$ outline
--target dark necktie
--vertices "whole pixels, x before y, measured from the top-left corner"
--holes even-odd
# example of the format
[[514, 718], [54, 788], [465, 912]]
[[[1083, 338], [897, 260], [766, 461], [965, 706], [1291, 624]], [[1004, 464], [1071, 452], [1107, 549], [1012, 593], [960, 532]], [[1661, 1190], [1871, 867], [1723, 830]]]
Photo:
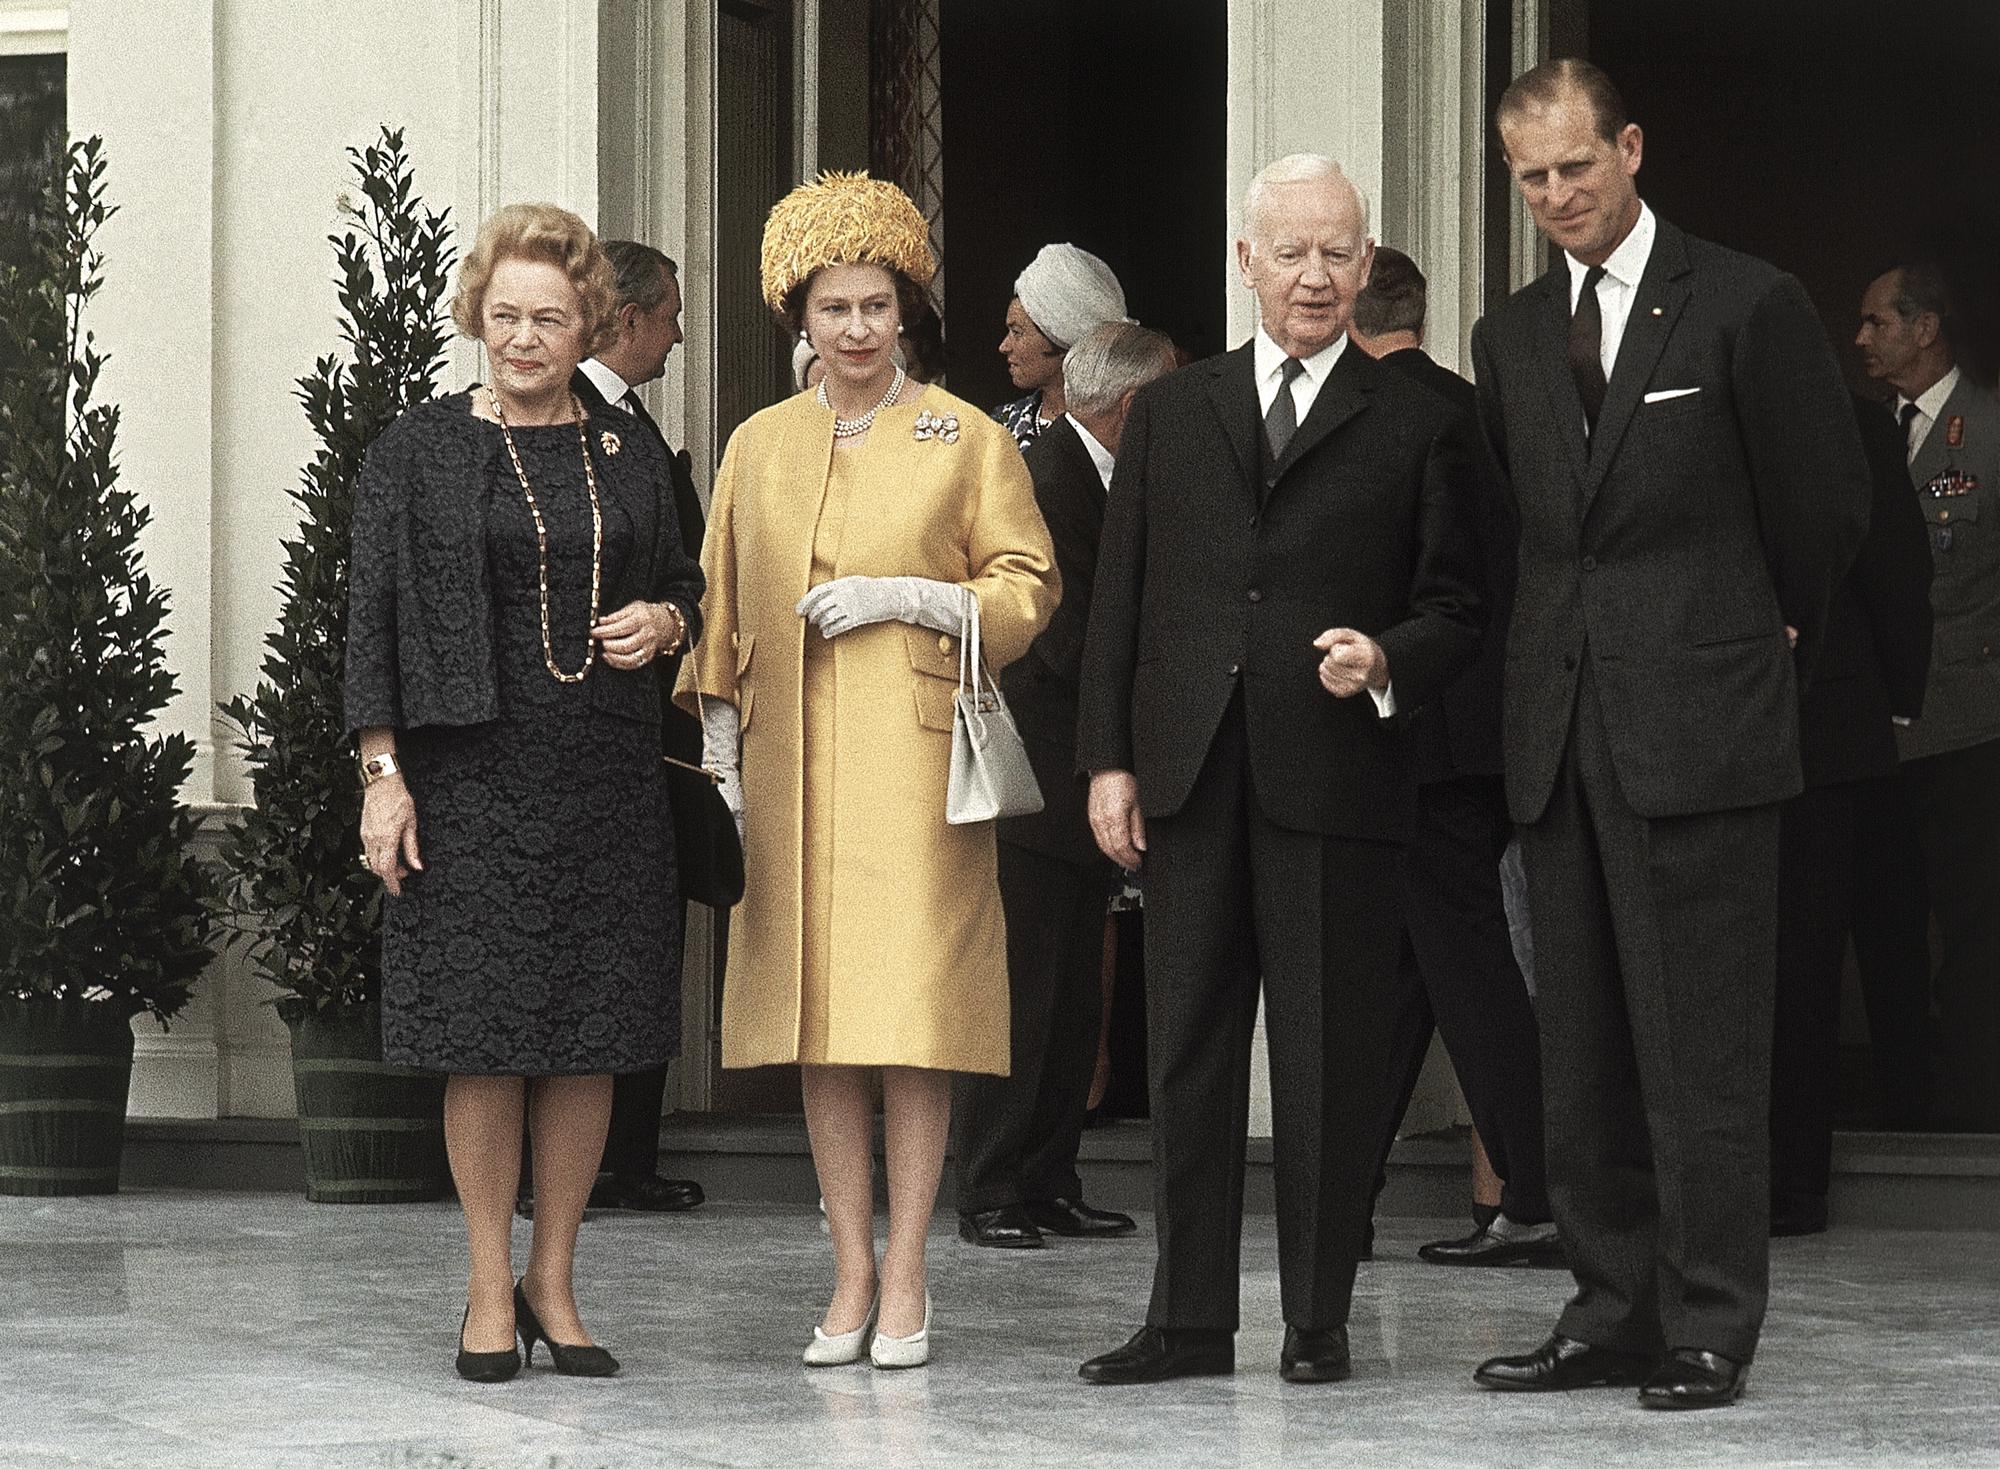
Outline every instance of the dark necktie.
[[1606, 394], [1607, 383], [1602, 364], [1602, 315], [1596, 287], [1606, 274], [1605, 267], [1591, 266], [1586, 274], [1570, 323], [1567, 354], [1588, 424], [1593, 429]]
[[1913, 437], [1913, 430], [1920, 410], [1916, 402], [1906, 402], [1899, 411], [1898, 416], [1906, 443], [1906, 454], [1915, 452], [1917, 445]]
[[1296, 405], [1292, 390], [1294, 382], [1304, 370], [1304, 362], [1289, 355], [1284, 361], [1280, 385], [1265, 416], [1264, 425], [1273, 462], [1280, 461], [1297, 428]]

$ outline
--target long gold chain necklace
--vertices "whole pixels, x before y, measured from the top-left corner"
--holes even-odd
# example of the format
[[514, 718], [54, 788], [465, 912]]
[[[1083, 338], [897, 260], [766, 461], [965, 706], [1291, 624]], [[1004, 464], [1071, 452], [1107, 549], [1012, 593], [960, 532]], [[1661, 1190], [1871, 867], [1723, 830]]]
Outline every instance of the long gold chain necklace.
[[[497, 393], [489, 386], [488, 393], [496, 420], [501, 428], [508, 455], [532, 517], [537, 536], [541, 634], [547, 671], [559, 682], [571, 684], [584, 682], [595, 660], [596, 640], [587, 638], [586, 657], [580, 670], [567, 674], [557, 666], [553, 649], [550, 615], [550, 580], [547, 531], [542, 513], [532, 489]], [[589, 625], [594, 626], [598, 618], [601, 583], [603, 539], [601, 507], [593, 463], [589, 454], [584, 412], [581, 402], [571, 395], [592, 515], [592, 557]]]

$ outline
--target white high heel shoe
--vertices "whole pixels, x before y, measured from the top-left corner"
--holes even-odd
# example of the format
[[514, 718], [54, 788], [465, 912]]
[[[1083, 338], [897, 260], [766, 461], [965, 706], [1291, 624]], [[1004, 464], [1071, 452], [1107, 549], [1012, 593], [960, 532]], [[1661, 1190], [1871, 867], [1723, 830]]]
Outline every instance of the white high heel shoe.
[[928, 1360], [928, 1334], [931, 1323], [932, 1307], [931, 1296], [926, 1291], [923, 1325], [915, 1334], [902, 1337], [893, 1337], [878, 1333], [874, 1336], [869, 1352], [873, 1366], [880, 1369], [912, 1368], [925, 1365]]
[[802, 1358], [804, 1365], [811, 1367], [826, 1367], [851, 1364], [859, 1361], [868, 1354], [874, 1335], [879, 1299], [871, 1305], [863, 1324], [853, 1330], [838, 1334], [827, 1334], [818, 1325], [814, 1326], [812, 1339], [805, 1348]]

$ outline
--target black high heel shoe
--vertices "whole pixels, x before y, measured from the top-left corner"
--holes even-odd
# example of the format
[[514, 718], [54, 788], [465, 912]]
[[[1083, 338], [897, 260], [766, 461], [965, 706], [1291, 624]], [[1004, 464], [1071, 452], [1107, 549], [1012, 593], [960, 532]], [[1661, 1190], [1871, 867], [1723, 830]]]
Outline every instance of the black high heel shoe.
[[619, 1362], [607, 1349], [596, 1345], [566, 1345], [551, 1339], [528, 1302], [521, 1284], [517, 1282], [513, 1293], [517, 1328], [522, 1341], [527, 1362], [531, 1367], [534, 1346], [537, 1340], [547, 1345], [555, 1367], [560, 1375], [599, 1378], [615, 1376], [621, 1368]]
[[484, 1383], [500, 1383], [511, 1379], [520, 1371], [521, 1357], [512, 1344], [504, 1351], [471, 1352], [464, 1347], [464, 1330], [469, 1317], [469, 1304], [462, 1319], [458, 1350], [455, 1364], [458, 1375], [469, 1381]]

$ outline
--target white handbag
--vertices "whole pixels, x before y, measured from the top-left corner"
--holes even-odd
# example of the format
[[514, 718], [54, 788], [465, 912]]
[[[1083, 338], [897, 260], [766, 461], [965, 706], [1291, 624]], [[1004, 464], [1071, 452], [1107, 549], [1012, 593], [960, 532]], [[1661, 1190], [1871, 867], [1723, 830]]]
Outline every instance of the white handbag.
[[950, 769], [946, 797], [946, 821], [958, 825], [1039, 813], [1045, 806], [1023, 742], [996, 683], [983, 669], [979, 606], [976, 595], [967, 590], [960, 637], [959, 687], [955, 699]]

